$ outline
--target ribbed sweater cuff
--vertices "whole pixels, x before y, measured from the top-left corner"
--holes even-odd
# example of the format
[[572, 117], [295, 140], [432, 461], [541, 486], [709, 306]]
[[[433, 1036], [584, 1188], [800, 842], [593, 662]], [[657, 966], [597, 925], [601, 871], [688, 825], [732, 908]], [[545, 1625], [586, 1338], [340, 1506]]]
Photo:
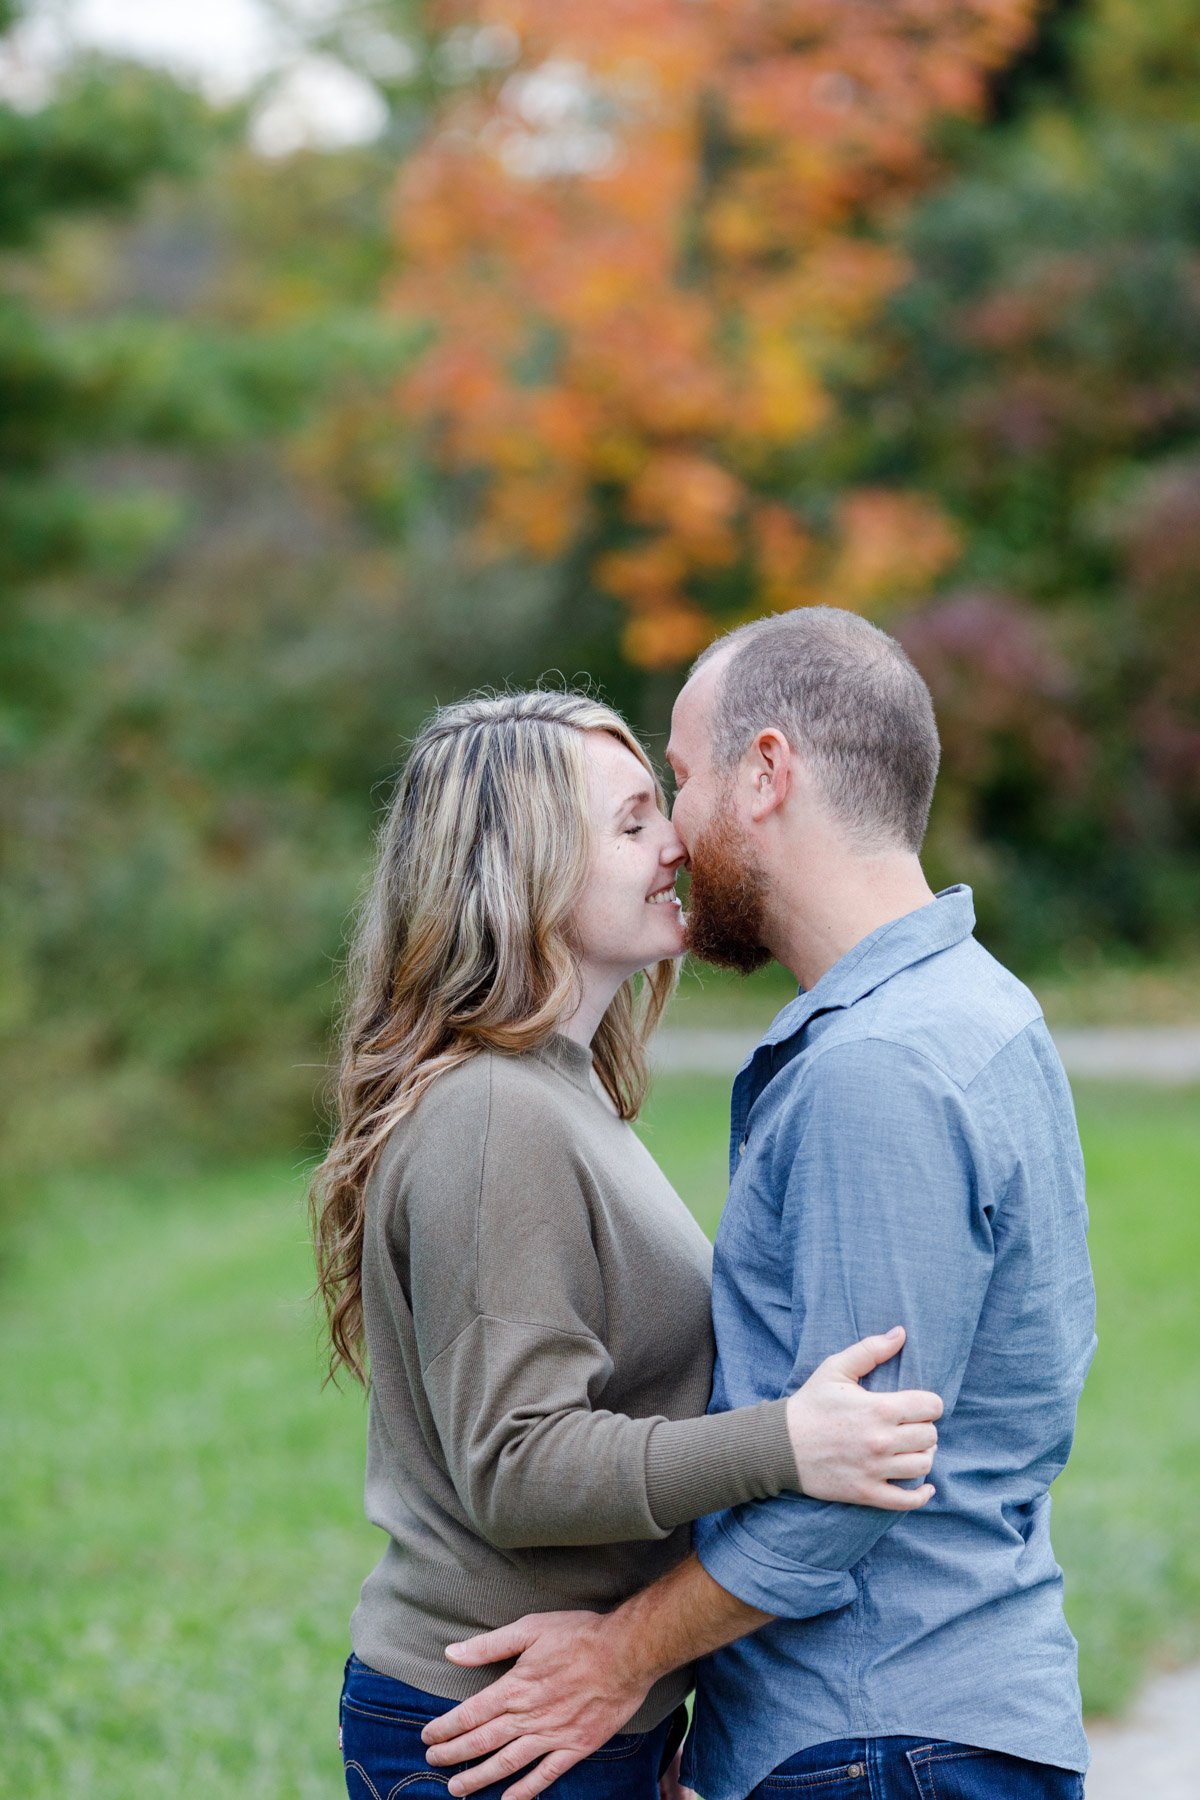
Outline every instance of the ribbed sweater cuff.
[[800, 1482], [787, 1428], [786, 1397], [700, 1418], [658, 1422], [648, 1437], [646, 1456], [647, 1498], [653, 1518], [666, 1531], [706, 1514], [787, 1491], [800, 1491]]

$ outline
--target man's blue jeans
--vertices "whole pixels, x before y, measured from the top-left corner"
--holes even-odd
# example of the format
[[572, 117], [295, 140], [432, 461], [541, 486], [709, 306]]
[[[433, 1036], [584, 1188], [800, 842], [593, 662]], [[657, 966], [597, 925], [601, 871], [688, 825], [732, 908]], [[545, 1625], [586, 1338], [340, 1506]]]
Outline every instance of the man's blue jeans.
[[[428, 1764], [420, 1733], [425, 1725], [457, 1704], [376, 1672], [352, 1655], [347, 1662], [340, 1709], [340, 1733], [349, 1800], [445, 1800], [453, 1766], [434, 1769]], [[681, 1711], [649, 1732], [617, 1735], [545, 1790], [557, 1800], [657, 1800], [660, 1768], [682, 1738], [685, 1722]], [[474, 1800], [496, 1800], [518, 1777], [483, 1788]]]
[[838, 1740], [817, 1745], [788, 1759], [751, 1793], [747, 1800], [892, 1800], [1083, 1800], [1083, 1777], [1072, 1771], [969, 1746], [927, 1739], [894, 1736], [863, 1740]]

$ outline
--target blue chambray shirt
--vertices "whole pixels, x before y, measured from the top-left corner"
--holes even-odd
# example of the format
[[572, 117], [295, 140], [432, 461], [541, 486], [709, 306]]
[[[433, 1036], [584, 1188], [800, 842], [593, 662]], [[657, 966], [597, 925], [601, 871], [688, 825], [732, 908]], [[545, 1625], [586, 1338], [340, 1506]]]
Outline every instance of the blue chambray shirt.
[[776, 1619], [701, 1663], [684, 1777], [709, 1800], [739, 1800], [791, 1754], [828, 1740], [898, 1734], [965, 1743], [1082, 1771], [1087, 1765], [1074, 1642], [1062, 1612], [1062, 1578], [1049, 1542], [1050, 1486], [1070, 1454], [1078, 1399], [1095, 1344], [1082, 1159], [1068, 1082], [1034, 997], [974, 940], [971, 891], [961, 886], [870, 935], [782, 1011], [737, 1077], [732, 1097], [731, 1188], [715, 1244], [713, 1303], [717, 1355], [711, 1411], [789, 1393], [832, 1351], [900, 1322], [908, 1329], [904, 1351], [872, 1376], [870, 1386], [933, 1388], [945, 1399], [931, 1503], [912, 1515], [819, 1502], [792, 1494], [705, 1517], [694, 1526], [695, 1550], [716, 1582]]

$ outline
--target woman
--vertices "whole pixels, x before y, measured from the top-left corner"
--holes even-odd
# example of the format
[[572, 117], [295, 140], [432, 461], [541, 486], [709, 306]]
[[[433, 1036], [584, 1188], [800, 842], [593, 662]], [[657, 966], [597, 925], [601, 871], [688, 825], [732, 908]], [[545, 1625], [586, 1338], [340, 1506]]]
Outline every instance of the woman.
[[[341, 1711], [348, 1790], [355, 1800], [446, 1793], [448, 1774], [428, 1768], [420, 1729], [499, 1672], [456, 1667], [445, 1654], [454, 1642], [532, 1611], [611, 1607], [683, 1557], [694, 1517], [785, 1490], [907, 1509], [929, 1496], [886, 1484], [929, 1471], [933, 1425], [892, 1427], [896, 1396], [872, 1396], [822, 1370], [792, 1397], [706, 1417], [712, 1362], [708, 1243], [630, 1127], [646, 1088], [645, 1042], [670, 995], [685, 935], [674, 883], [683, 855], [646, 754], [617, 715], [583, 695], [541, 691], [468, 701], [439, 711], [416, 739], [382, 835], [378, 867], [354, 949], [339, 1089], [339, 1132], [313, 1183], [319, 1284], [329, 1312], [333, 1362], [370, 1381], [366, 1509], [390, 1540], [356, 1608]], [[651, 1797], [678, 1741], [686, 1671], [659, 1682], [627, 1730], [552, 1787], [562, 1799]], [[885, 1453], [864, 1448], [887, 1425]]]

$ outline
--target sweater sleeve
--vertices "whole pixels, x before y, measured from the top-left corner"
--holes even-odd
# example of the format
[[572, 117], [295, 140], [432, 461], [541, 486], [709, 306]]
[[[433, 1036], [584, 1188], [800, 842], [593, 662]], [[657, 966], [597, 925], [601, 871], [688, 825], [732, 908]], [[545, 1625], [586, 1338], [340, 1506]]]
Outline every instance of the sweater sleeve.
[[590, 1226], [586, 1173], [574, 1153], [567, 1116], [554, 1104], [496, 1105], [490, 1080], [482, 1119], [459, 1118], [453, 1152], [426, 1160], [420, 1205], [410, 1211], [411, 1293], [425, 1389], [451, 1479], [466, 1513], [480, 1536], [500, 1548], [610, 1543], [661, 1538], [701, 1514], [799, 1487], [782, 1399], [699, 1419], [632, 1418], [603, 1406], [614, 1365], [606, 1339], [607, 1302]]

